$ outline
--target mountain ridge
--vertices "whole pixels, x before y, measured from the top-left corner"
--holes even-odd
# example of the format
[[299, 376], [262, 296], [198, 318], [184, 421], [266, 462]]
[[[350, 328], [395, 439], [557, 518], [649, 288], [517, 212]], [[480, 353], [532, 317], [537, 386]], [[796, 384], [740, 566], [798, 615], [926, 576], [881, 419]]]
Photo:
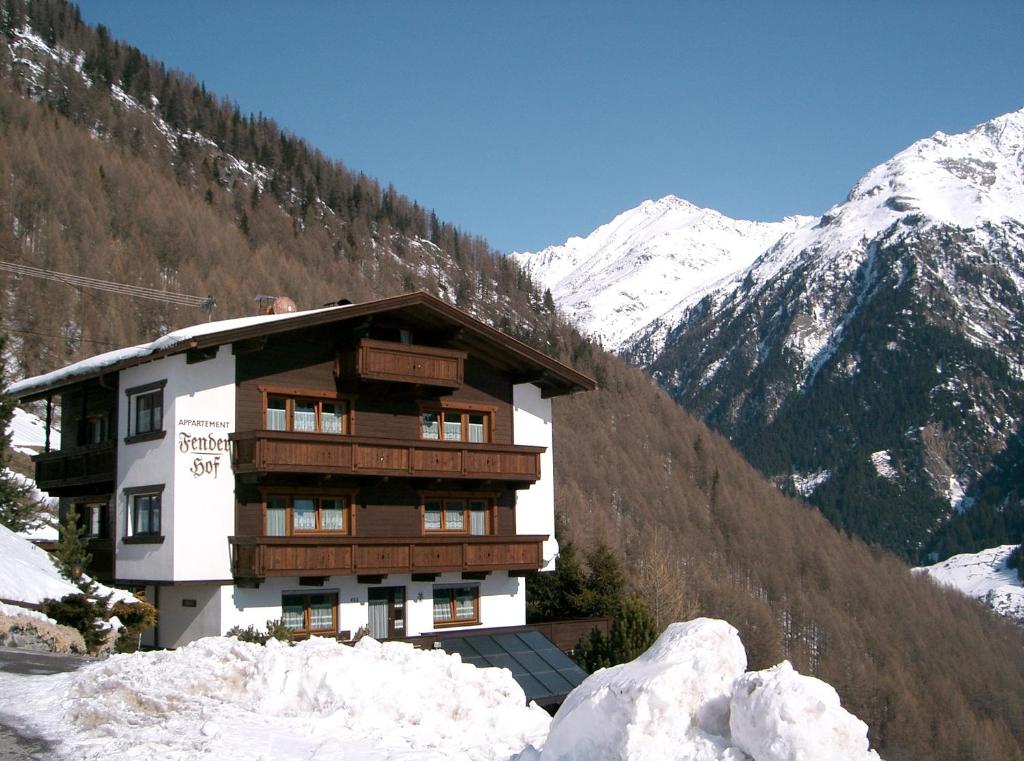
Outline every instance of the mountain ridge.
[[650, 200], [620, 214], [585, 237], [570, 237], [564, 244], [548, 247], [536, 253], [513, 253], [509, 256], [551, 291], [557, 303], [586, 333], [600, 339], [605, 346], [614, 350], [622, 347], [639, 322], [649, 322], [678, 301], [679, 289], [692, 293], [740, 269], [784, 233], [809, 223], [813, 218], [795, 216], [773, 223], [731, 219], [715, 210], [702, 208], [671, 194], [657, 200]]
[[[714, 271], [649, 322], [640, 321], [615, 348], [632, 362], [649, 369], [679, 402], [728, 435], [754, 463], [786, 490], [811, 498], [839, 525], [912, 557], [936, 549], [942, 554], [969, 548], [935, 530], [982, 499], [992, 499], [1014, 512], [1021, 507], [1005, 488], [1001, 497], [980, 486], [998, 454], [1019, 431], [1024, 375], [1022, 332], [1024, 320], [1024, 109], [997, 117], [956, 136], [939, 132], [920, 140], [862, 175], [845, 199], [816, 219], [784, 232], [746, 265], [722, 276]], [[574, 298], [594, 298], [594, 288], [616, 288], [615, 282], [589, 285], [572, 296], [554, 289], [556, 303], [574, 317]], [[582, 325], [607, 323], [617, 316], [596, 309]], [[905, 517], [881, 509], [885, 501], [909, 512]], [[532, 270], [543, 284], [552, 265]], [[883, 454], [888, 467], [883, 475], [874, 465]], [[903, 408], [893, 402], [905, 394], [909, 398]], [[912, 380], [901, 389], [900, 375]]]

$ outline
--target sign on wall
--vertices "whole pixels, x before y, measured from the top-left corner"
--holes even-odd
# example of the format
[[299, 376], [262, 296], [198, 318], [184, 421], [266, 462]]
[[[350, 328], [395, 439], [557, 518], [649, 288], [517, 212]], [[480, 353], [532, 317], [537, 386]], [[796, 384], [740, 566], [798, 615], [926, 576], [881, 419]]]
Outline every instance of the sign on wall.
[[217, 479], [223, 470], [227, 470], [227, 459], [230, 454], [230, 442], [228, 436], [231, 426], [231, 422], [221, 421], [183, 418], [178, 420], [177, 425], [178, 430], [176, 446], [179, 454], [185, 455], [182, 459], [193, 479]]

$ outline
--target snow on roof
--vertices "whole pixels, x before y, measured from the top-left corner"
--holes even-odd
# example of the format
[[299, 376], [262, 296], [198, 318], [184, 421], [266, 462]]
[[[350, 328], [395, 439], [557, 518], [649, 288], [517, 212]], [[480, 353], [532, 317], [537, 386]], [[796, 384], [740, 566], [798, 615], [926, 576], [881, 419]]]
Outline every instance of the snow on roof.
[[64, 383], [79, 377], [96, 374], [107, 368], [135, 359], [143, 359], [154, 354], [171, 351], [178, 347], [185, 348], [185, 344], [202, 336], [241, 329], [257, 325], [273, 323], [333, 310], [343, 310], [350, 304], [284, 314], [262, 315], [216, 321], [192, 326], [171, 332], [151, 342], [115, 350], [91, 357], [51, 372], [23, 380], [10, 385], [4, 392], [12, 396], [24, 397], [38, 390]]

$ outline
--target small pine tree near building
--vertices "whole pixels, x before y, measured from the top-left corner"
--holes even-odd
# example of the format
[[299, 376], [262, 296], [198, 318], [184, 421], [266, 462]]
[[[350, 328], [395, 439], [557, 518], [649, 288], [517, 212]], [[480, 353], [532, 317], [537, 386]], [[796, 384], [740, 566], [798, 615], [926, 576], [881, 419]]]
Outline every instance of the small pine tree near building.
[[72, 582], [81, 586], [82, 577], [91, 561], [92, 557], [88, 550], [84, 538], [87, 528], [79, 522], [76, 509], [72, 505], [67, 512], [59, 527], [59, 537], [54, 554], [60, 566], [62, 574]]

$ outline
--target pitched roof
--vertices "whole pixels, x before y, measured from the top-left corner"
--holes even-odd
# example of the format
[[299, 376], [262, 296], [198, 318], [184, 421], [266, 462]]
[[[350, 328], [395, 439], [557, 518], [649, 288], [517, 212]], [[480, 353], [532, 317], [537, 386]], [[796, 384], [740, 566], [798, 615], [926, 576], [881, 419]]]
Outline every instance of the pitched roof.
[[224, 320], [197, 325], [171, 332], [154, 341], [101, 354], [48, 373], [23, 380], [9, 386], [4, 392], [26, 401], [42, 397], [69, 385], [192, 349], [202, 349], [311, 327], [395, 312], [424, 324], [447, 324], [464, 329], [455, 342], [472, 352], [482, 354], [541, 387], [548, 396], [595, 389], [597, 385], [592, 379], [476, 319], [470, 315], [425, 292], [414, 292], [398, 296], [357, 304], [349, 304], [278, 315], [264, 315]]

